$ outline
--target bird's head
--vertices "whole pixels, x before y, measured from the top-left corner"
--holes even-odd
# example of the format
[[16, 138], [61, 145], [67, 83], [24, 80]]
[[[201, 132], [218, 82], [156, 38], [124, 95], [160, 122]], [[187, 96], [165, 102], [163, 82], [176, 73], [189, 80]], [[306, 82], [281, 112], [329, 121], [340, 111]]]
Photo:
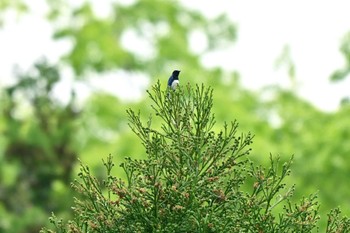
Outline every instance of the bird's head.
[[174, 70], [172, 74], [174, 78], [178, 78], [180, 71], [181, 70]]

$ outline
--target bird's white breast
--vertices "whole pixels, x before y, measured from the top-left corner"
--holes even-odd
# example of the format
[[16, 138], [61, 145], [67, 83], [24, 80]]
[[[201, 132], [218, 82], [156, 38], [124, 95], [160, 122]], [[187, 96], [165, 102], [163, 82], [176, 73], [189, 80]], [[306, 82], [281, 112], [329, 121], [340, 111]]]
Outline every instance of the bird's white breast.
[[174, 89], [176, 88], [179, 83], [179, 80], [174, 80], [171, 85], [171, 88]]

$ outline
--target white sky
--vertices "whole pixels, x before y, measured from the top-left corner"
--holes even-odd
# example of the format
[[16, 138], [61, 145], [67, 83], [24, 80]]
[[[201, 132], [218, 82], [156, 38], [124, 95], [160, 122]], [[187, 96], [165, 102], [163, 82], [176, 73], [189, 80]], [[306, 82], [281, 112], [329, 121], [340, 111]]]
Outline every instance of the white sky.
[[[205, 1], [193, 0], [195, 1], [182, 1], [187, 5], [201, 10], [210, 17], [225, 11], [238, 26], [238, 39], [232, 47], [203, 58], [204, 64], [211, 66], [218, 65], [230, 70], [236, 70], [240, 73], [242, 83], [248, 88], [257, 89], [270, 84], [290, 85], [286, 69], [275, 70], [275, 61], [280, 55], [284, 46], [289, 45], [292, 59], [296, 66], [296, 74], [299, 94], [319, 107], [327, 111], [336, 109], [341, 98], [350, 95], [350, 77], [341, 83], [329, 83], [329, 76], [336, 69], [341, 68], [344, 64], [344, 60], [339, 51], [341, 39], [350, 29], [350, 0], [344, 0], [289, 0], [241, 0], [229, 1], [225, 0]], [[13, 81], [12, 73], [15, 63], [26, 71], [38, 58], [46, 56], [52, 61], [56, 61], [58, 57], [70, 48], [70, 43], [64, 42], [51, 41], [52, 29], [48, 23], [43, 20], [41, 14], [34, 14], [22, 17], [18, 22], [10, 13], [4, 28], [0, 28], [0, 85]], [[130, 98], [130, 95], [141, 95], [140, 90], [130, 92], [135, 85], [136, 77], [130, 79], [120, 80], [113, 79], [114, 85], [111, 85], [111, 73], [104, 79], [96, 79], [92, 85], [102, 88], [114, 86], [122, 98]], [[44, 7], [38, 3], [36, 9], [40, 10]], [[63, 92], [67, 87], [63, 85], [59, 90]], [[101, 6], [100, 11], [106, 10], [106, 6]], [[143, 80], [143, 85], [147, 85], [147, 81]]]
[[344, 60], [339, 50], [342, 38], [350, 29], [350, 0], [335, 0], [331, 1], [321, 0], [296, 0], [292, 1], [282, 0], [241, 0], [231, 1], [218, 0], [214, 1], [204, 1], [199, 5], [206, 14], [214, 14], [224, 9], [230, 17], [238, 26], [238, 41], [232, 48], [216, 55], [205, 62], [219, 64], [228, 69], [236, 69], [240, 72], [243, 84], [249, 88], [258, 89], [265, 85], [278, 83], [283, 86], [289, 86], [289, 80], [286, 69], [282, 68], [278, 70], [274, 68], [276, 59], [280, 56], [285, 45], [289, 45], [292, 59], [296, 66], [296, 76], [299, 86], [298, 93], [305, 98], [324, 110], [332, 110], [336, 109], [341, 98], [350, 95], [350, 77], [341, 83], [330, 83], [329, 78], [333, 71], [344, 66]]

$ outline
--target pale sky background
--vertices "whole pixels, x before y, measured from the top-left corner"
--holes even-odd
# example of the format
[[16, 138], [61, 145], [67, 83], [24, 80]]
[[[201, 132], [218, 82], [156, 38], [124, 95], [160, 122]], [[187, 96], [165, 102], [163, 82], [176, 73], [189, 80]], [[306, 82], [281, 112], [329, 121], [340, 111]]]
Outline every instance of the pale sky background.
[[[296, 66], [296, 75], [298, 86], [298, 94], [323, 110], [331, 111], [336, 109], [341, 98], [350, 95], [350, 78], [338, 83], [330, 83], [329, 77], [334, 70], [343, 67], [344, 59], [339, 50], [342, 38], [350, 29], [350, 0], [289, 0], [235, 0], [229, 1], [225, 0], [205, 1], [193, 0], [195, 1], [183, 1], [187, 6], [202, 10], [209, 18], [225, 11], [238, 27], [238, 39], [232, 47], [207, 56], [203, 58], [203, 63], [208, 66], [221, 66], [228, 70], [237, 70], [241, 76], [241, 81], [245, 87], [256, 90], [271, 84], [278, 84], [286, 88], [290, 84], [286, 69], [282, 68], [276, 70], [275, 61], [280, 56], [285, 45], [290, 47], [291, 57]], [[42, 17], [41, 13], [45, 7], [39, 0], [30, 4], [36, 4], [34, 13], [16, 20], [15, 14], [8, 13], [5, 25], [0, 31], [0, 85], [13, 82], [13, 67], [17, 64], [21, 69], [26, 70], [31, 67], [33, 62], [45, 56], [54, 62], [71, 47], [70, 43], [66, 41], [57, 42], [51, 39], [52, 28]], [[103, 78], [94, 79], [91, 84], [96, 87], [108, 89], [125, 99], [142, 96], [144, 88], [149, 84], [146, 78], [134, 76], [128, 79], [115, 79], [115, 74], [109, 73]], [[97, 9], [102, 15], [109, 11], [107, 0], [104, 2], [96, 0]], [[66, 71], [66, 84], [62, 84], [58, 89], [59, 94], [69, 89], [69, 71]], [[80, 86], [82, 92], [86, 92], [86, 87]], [[142, 84], [135, 88], [140, 80]]]

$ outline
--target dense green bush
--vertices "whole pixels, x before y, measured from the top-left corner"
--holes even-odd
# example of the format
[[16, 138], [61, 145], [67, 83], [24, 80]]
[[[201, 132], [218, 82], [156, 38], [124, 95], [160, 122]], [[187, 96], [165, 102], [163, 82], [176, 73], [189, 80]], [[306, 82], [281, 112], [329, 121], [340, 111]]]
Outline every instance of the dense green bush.
[[[213, 102], [212, 89], [201, 86], [192, 87], [188, 85], [174, 90], [162, 91], [159, 82], [149, 93], [156, 120], [153, 121], [151, 115], [145, 124], [141, 119], [141, 114], [131, 110], [127, 111], [131, 128], [141, 140], [147, 155], [146, 159], [140, 160], [128, 158], [120, 165], [127, 176], [123, 179], [111, 175], [113, 164], [111, 155], [104, 163], [108, 176], [102, 181], [93, 176], [87, 166], [81, 164], [80, 180], [73, 183], [73, 187], [82, 194], [75, 201], [75, 218], [65, 223], [54, 216], [49, 220], [54, 224], [56, 232], [231, 232], [309, 232], [318, 231], [317, 223], [320, 218], [318, 214], [319, 205], [315, 194], [304, 198], [294, 205], [290, 200], [295, 187], [285, 187], [284, 180], [289, 174], [292, 160], [282, 163], [276, 158], [270, 157], [270, 167], [255, 166], [249, 159], [250, 146], [253, 137], [250, 133], [244, 134], [238, 133], [238, 122], [225, 123], [222, 130], [215, 129], [215, 117], [211, 112]], [[340, 209], [335, 209], [329, 214], [326, 232], [348, 232], [350, 228], [350, 219], [340, 217]], [[44, 228], [41, 232], [54, 232]]]

